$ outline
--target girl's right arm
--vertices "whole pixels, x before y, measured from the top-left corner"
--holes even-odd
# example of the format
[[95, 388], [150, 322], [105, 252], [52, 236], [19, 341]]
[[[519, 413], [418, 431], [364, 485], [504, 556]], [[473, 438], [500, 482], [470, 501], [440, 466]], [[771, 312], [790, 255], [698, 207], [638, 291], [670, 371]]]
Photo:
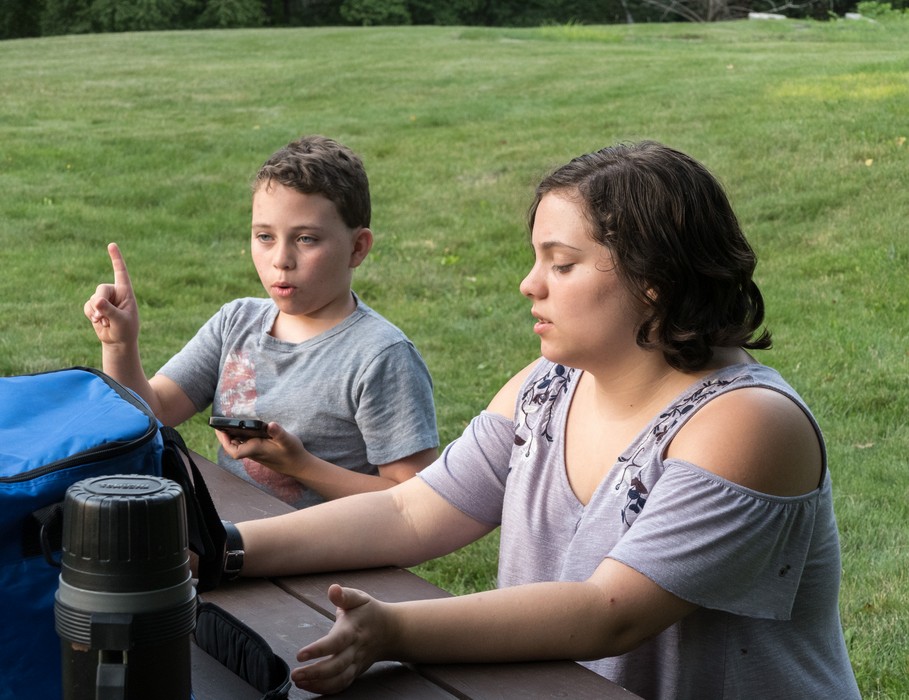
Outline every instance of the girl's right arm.
[[280, 516], [238, 524], [245, 552], [242, 576], [274, 576], [388, 566], [409, 567], [449, 553], [478, 539], [492, 530], [492, 526], [474, 520], [450, 504], [419, 478], [413, 478], [387, 490], [357, 494]]

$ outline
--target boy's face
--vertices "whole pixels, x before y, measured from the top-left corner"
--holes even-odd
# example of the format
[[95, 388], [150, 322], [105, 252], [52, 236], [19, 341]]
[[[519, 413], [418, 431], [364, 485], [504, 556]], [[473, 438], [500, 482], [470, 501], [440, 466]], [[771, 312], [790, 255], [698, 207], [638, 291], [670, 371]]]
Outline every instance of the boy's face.
[[364, 228], [352, 229], [344, 223], [334, 203], [321, 194], [305, 194], [276, 183], [265, 183], [253, 195], [252, 208], [251, 256], [262, 284], [282, 313], [323, 321], [337, 321], [350, 313], [352, 273], [369, 251], [372, 241], [371, 231]]

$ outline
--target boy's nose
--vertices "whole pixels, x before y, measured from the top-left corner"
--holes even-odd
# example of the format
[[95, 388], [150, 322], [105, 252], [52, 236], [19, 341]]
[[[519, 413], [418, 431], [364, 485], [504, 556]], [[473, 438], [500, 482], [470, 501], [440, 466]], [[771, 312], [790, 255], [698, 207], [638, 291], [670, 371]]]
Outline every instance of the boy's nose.
[[296, 261], [293, 251], [286, 246], [281, 246], [275, 251], [274, 266], [279, 269], [291, 269], [295, 267]]

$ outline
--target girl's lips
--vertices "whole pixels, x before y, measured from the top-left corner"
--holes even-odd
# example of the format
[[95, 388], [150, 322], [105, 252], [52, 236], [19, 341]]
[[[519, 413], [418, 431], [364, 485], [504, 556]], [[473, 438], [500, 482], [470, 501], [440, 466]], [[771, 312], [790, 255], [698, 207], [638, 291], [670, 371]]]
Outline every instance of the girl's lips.
[[539, 335], [546, 331], [552, 325], [549, 320], [541, 316], [533, 309], [531, 309], [531, 315], [535, 322], [533, 328], [534, 332]]
[[282, 297], [287, 297], [291, 296], [294, 292], [296, 288], [290, 285], [275, 284], [272, 285], [272, 289], [277, 296]]
[[536, 319], [534, 324], [533, 329], [536, 334], [540, 335], [546, 331], [552, 325], [549, 321], [541, 319]]

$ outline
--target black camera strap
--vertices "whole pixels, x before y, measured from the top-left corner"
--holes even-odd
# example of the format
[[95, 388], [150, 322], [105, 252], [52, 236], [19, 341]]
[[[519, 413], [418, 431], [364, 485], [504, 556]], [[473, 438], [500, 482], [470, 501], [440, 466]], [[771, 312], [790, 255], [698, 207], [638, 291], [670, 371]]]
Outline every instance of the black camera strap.
[[267, 642], [256, 632], [237, 618], [215, 604], [200, 601], [197, 610], [195, 633], [196, 644], [205, 652], [257, 690], [263, 693], [262, 700], [283, 700], [287, 697], [291, 684], [289, 667], [283, 659], [275, 654]]

